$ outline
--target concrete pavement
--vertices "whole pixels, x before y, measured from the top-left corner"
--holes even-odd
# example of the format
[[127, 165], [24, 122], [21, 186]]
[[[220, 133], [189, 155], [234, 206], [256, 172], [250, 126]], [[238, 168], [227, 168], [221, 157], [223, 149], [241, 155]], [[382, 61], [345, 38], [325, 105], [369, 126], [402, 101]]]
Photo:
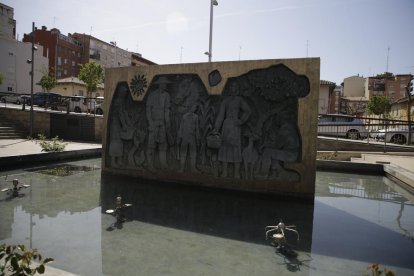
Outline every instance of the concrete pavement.
[[47, 162], [78, 158], [97, 157], [101, 156], [102, 145], [97, 143], [87, 143], [64, 141], [67, 144], [63, 152], [42, 152], [42, 148], [35, 140], [21, 139], [0, 139], [0, 170], [4, 170], [10, 167], [22, 165], [35, 164], [38, 162]]

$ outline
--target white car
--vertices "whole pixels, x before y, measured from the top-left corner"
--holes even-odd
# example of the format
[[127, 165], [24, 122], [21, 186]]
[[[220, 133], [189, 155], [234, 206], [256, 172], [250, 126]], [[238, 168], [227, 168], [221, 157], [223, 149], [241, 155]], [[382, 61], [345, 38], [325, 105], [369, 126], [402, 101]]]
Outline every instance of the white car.
[[[388, 142], [399, 144], [406, 144], [408, 140], [408, 136], [409, 134], [408, 130], [408, 126], [401, 126], [397, 127], [389, 128], [379, 130], [375, 136], [376, 140], [384, 140]], [[412, 126], [411, 129], [411, 143], [414, 143], [414, 126]]]
[[87, 98], [82, 96], [69, 96], [71, 97], [67, 97], [63, 100], [63, 104], [58, 106], [58, 110], [64, 111], [68, 109], [69, 109], [69, 112], [82, 113], [95, 113], [98, 115], [103, 115], [103, 112], [102, 103], [100, 103], [94, 99]]
[[327, 136], [341, 137], [355, 140], [360, 139], [367, 138], [369, 133], [365, 126], [364, 122], [360, 118], [352, 116], [347, 115], [335, 114], [326, 114], [318, 116], [318, 135]]
[[69, 109], [69, 112], [81, 113], [86, 112], [88, 111], [88, 107], [87, 105], [86, 98], [82, 96], [69, 96], [71, 97], [66, 97], [62, 102], [63, 104], [58, 106], [58, 110], [64, 110], [62, 111]]

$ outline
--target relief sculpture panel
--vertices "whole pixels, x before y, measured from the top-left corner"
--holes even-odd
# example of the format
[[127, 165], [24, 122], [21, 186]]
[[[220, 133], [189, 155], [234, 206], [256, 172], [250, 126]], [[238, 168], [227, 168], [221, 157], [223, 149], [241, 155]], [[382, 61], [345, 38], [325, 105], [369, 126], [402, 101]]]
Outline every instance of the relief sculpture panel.
[[[284, 64], [275, 64], [261, 68], [249, 70], [241, 74], [231, 76], [217, 69], [212, 70], [205, 76], [199, 73], [171, 73], [149, 74], [141, 73], [115, 83], [107, 119], [104, 168], [117, 172], [127, 171], [133, 174], [155, 178], [188, 182], [189, 179], [203, 183], [229, 183], [234, 186], [238, 183], [284, 183], [300, 183], [303, 179], [306, 166], [302, 164], [303, 139], [299, 123], [299, 100], [309, 95], [311, 86], [307, 76], [297, 74]], [[218, 93], [211, 93], [211, 87], [221, 88]]]

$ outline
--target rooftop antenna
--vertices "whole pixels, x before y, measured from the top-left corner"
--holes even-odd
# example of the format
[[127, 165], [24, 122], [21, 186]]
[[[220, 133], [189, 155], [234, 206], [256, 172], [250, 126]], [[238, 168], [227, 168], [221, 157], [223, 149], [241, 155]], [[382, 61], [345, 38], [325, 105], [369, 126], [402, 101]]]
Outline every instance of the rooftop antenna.
[[241, 58], [242, 45], [240, 45], [239, 48], [239, 62]]
[[93, 28], [91, 25], [90, 30], [90, 36], [92, 36], [92, 32]]
[[56, 18], [57, 17], [53, 16], [53, 28], [55, 28], [55, 24]]
[[387, 52], [387, 59], [386, 68], [386, 72], [388, 72], [389, 64], [389, 56], [390, 48], [388, 45]]

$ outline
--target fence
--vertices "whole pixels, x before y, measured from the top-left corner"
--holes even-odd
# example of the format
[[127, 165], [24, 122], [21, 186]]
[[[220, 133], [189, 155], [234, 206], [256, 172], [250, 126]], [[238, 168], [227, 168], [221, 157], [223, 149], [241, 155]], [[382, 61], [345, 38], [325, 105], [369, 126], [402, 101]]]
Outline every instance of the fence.
[[[103, 97], [90, 98], [79, 96], [63, 96], [53, 93], [35, 93], [33, 103], [36, 108], [41, 108], [48, 109], [60, 112], [67, 112], [84, 113], [96, 115], [103, 115]], [[31, 104], [32, 100], [30, 94], [14, 94], [0, 93], [0, 104], [5, 107], [16, 108], [20, 108], [25, 111]]]
[[367, 143], [381, 143], [385, 144], [389, 143], [395, 145], [410, 145], [414, 144], [414, 124], [409, 124], [409, 121], [364, 117], [355, 117], [339, 115], [320, 115], [318, 123], [318, 136], [324, 136], [337, 138], [363, 141]]

